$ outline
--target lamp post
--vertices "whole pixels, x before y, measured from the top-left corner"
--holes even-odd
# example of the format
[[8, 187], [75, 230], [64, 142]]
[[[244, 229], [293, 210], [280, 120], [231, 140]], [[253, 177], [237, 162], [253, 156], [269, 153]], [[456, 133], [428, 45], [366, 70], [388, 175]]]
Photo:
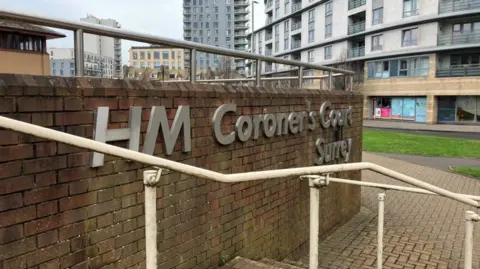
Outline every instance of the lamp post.
[[[254, 8], [255, 4], [259, 4], [259, 2], [255, 0], [252, 0], [252, 27], [250, 41], [250, 52], [253, 53], [253, 49], [254, 31]], [[253, 69], [252, 67], [253, 63], [250, 66], [250, 68], [252, 68], [252, 70], [251, 74], [253, 75]]]

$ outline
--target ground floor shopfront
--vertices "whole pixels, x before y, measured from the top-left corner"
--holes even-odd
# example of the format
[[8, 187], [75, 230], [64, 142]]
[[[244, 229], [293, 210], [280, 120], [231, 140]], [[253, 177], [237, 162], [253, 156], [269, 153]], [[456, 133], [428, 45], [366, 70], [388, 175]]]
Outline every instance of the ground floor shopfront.
[[472, 124], [480, 124], [480, 96], [407, 96], [369, 96], [366, 101], [370, 107], [369, 114], [364, 118], [379, 120], [387, 120], [404, 121], [433, 124], [437, 123]]

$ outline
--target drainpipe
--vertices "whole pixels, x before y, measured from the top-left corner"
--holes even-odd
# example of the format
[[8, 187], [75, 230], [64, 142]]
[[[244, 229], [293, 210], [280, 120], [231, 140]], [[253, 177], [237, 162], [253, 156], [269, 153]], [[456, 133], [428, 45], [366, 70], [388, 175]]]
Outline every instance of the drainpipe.
[[473, 247], [473, 240], [474, 222], [476, 221], [480, 221], [480, 216], [474, 212], [472, 211], [466, 211], [465, 217], [466, 223], [466, 227], [465, 248], [465, 255], [464, 268], [467, 269], [472, 269]]
[[144, 171], [143, 176], [145, 188], [145, 228], [146, 250], [146, 269], [157, 269], [157, 231], [156, 208], [156, 186], [160, 180], [162, 169], [156, 170], [148, 170]]

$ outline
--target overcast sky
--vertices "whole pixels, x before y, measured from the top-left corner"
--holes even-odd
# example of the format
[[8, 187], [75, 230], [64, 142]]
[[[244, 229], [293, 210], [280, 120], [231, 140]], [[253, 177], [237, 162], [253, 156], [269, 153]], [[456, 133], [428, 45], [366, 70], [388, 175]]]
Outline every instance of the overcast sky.
[[[118, 21], [124, 29], [178, 39], [183, 39], [183, 15], [182, 0], [142, 0], [138, 1], [126, 0], [0, 0], [0, 7], [15, 11], [48, 16], [60, 19], [79, 21], [80, 18], [90, 14], [100, 18], [106, 19], [110, 18]], [[49, 41], [47, 47], [73, 47], [73, 32], [57, 30], [67, 35], [67, 38], [60, 39]], [[263, 0], [258, 0], [259, 4], [255, 8], [255, 28], [257, 29], [263, 25], [264, 21], [264, 7]], [[145, 45], [141, 43], [122, 40], [122, 60], [124, 64], [128, 64], [128, 49], [132, 46]]]

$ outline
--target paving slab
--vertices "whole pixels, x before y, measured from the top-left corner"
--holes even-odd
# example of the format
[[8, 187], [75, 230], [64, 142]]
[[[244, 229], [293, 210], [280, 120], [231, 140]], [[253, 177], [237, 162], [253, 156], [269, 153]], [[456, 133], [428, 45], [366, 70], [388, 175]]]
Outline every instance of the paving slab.
[[[425, 268], [450, 269], [463, 268], [463, 251], [465, 232], [465, 226], [464, 215], [466, 210], [480, 211], [462, 203], [443, 197], [394, 191], [387, 191], [385, 202], [384, 268]], [[362, 187], [362, 209], [359, 213], [320, 244], [319, 248], [320, 268], [334, 269], [339, 268], [376, 268], [376, 254], [378, 202], [378, 189]], [[475, 179], [432, 168], [369, 153], [364, 153], [363, 160], [381, 165], [443, 188], [456, 192], [468, 194], [480, 195], [480, 181]], [[409, 185], [370, 171], [363, 171], [361, 180], [389, 184], [395, 184], [405, 186]], [[474, 253], [473, 268], [480, 268], [480, 223], [476, 223], [476, 229], [474, 235]], [[300, 260], [308, 265], [308, 255]]]

